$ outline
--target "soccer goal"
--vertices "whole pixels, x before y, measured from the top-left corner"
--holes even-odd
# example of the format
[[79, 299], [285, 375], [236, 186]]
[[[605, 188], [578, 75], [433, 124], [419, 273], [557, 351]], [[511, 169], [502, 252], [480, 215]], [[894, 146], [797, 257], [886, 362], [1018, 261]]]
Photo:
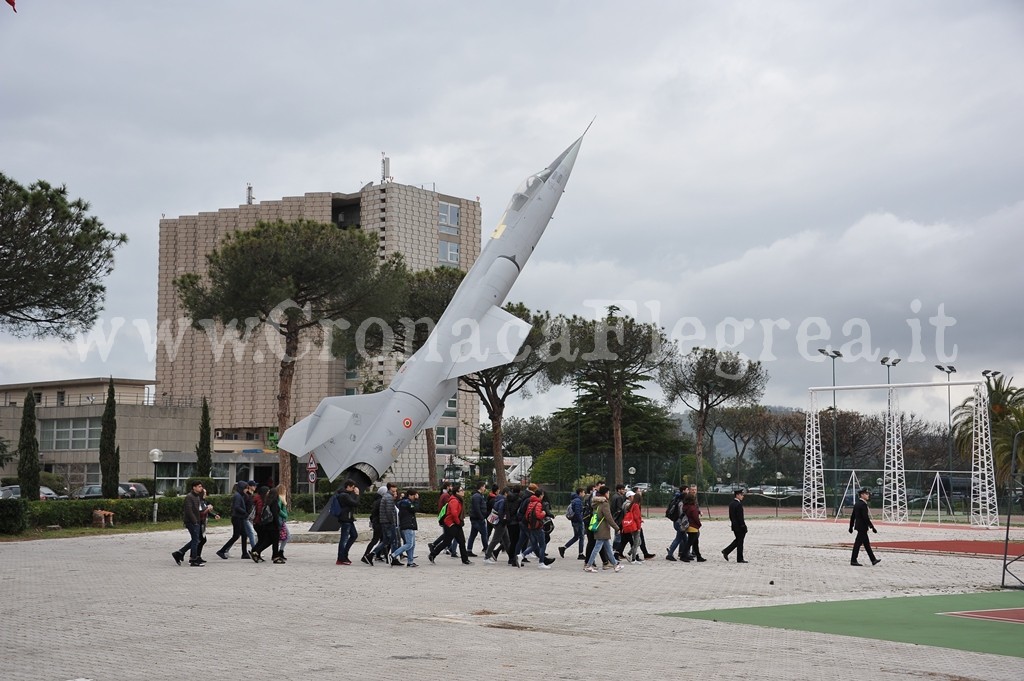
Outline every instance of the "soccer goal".
[[809, 409], [806, 415], [802, 517], [806, 519], [825, 519], [827, 515], [825, 500], [824, 471], [816, 394], [820, 392], [883, 389], [888, 391], [883, 480], [883, 517], [884, 521], [902, 524], [908, 522], [909, 518], [898, 391], [913, 388], [931, 388], [952, 385], [974, 385], [970, 522], [974, 526], [992, 528], [999, 526], [997, 496], [989, 419], [989, 406], [987, 388], [982, 381], [954, 381], [938, 383], [916, 383], [810, 387]]

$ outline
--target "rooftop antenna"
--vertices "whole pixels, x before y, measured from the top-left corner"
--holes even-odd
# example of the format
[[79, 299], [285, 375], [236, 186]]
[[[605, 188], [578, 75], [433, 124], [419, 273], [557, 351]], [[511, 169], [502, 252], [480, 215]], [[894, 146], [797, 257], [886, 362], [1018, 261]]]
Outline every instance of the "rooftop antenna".
[[246, 205], [253, 205], [254, 201], [253, 187], [251, 183], [247, 183], [246, 196]]
[[390, 174], [390, 159], [386, 156], [386, 152], [382, 152], [382, 162], [381, 166], [382, 170], [381, 180], [382, 184], [389, 182], [393, 180], [392, 176]]

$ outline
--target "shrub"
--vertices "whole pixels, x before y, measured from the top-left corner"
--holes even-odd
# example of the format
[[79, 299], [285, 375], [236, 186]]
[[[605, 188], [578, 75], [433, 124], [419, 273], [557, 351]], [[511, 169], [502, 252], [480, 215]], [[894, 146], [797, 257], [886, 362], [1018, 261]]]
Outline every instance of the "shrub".
[[4, 499], [0, 501], [0, 534], [17, 534], [23, 532], [28, 526], [28, 506], [26, 501], [22, 499]]

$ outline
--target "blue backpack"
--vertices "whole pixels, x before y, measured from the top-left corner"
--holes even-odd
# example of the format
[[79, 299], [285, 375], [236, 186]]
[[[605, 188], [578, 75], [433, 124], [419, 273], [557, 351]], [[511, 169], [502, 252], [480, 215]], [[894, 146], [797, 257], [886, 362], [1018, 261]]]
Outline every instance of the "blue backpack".
[[330, 514], [336, 518], [340, 520], [342, 512], [342, 507], [339, 498], [336, 493], [332, 498], [330, 506]]

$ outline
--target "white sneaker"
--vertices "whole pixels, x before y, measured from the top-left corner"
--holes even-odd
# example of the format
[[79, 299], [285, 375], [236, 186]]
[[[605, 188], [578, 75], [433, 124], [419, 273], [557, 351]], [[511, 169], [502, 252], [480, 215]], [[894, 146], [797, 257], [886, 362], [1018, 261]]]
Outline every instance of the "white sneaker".
[[537, 564], [537, 568], [540, 569], [544, 570], [551, 569], [550, 566], [543, 563]]
[[596, 572], [598, 571], [596, 567], [594, 566], [589, 566], [589, 565], [584, 567], [584, 571], [589, 572]]
[[485, 558], [483, 562], [485, 564], [495, 564], [496, 562], [497, 561], [491, 558]]
[[521, 567], [524, 563], [524, 556], [520, 554], [515, 557], [517, 567]]
[[614, 572], [620, 572], [622, 569], [622, 563], [618, 564], [614, 567]]

